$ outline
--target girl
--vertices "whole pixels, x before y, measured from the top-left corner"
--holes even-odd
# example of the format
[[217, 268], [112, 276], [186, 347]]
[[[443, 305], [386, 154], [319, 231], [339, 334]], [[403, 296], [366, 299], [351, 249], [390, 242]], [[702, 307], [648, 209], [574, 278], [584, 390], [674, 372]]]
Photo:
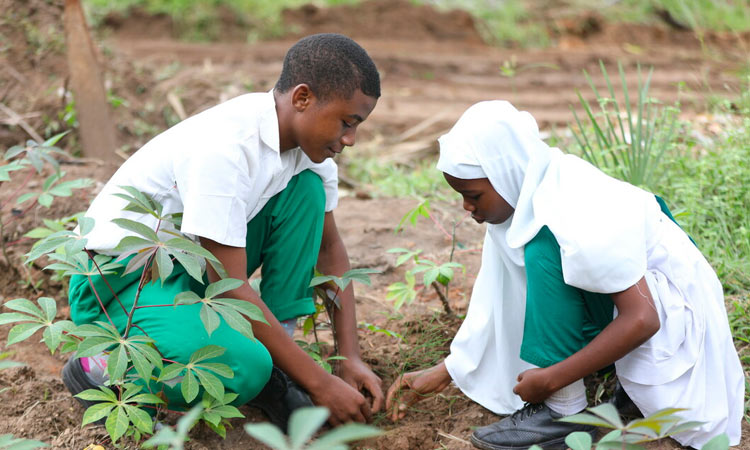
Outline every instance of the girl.
[[645, 416], [665, 407], [686, 408], [683, 419], [701, 421], [703, 425], [674, 436], [682, 445], [700, 447], [713, 436], [726, 432], [732, 445], [739, 445], [744, 389], [743, 373], [729, 330], [721, 285], [713, 270], [687, 235], [677, 226], [661, 200], [650, 193], [607, 176], [583, 160], [546, 145], [540, 138], [534, 118], [503, 101], [489, 101], [470, 106], [450, 132], [439, 139], [441, 152], [438, 165], [451, 187], [463, 196], [463, 206], [477, 222], [488, 222], [480, 269], [466, 317], [451, 346], [450, 356], [433, 368], [404, 375], [391, 386], [386, 400], [395, 420], [403, 416], [407, 407], [424, 395], [444, 389], [452, 380], [469, 397], [497, 414], [514, 414], [494, 424], [476, 429], [471, 438], [475, 446], [486, 449], [527, 448], [535, 443], [545, 448], [565, 448], [564, 437], [574, 430], [594, 431], [593, 427], [557, 422], [560, 417], [581, 412], [587, 405], [582, 377], [613, 364], [622, 387]]

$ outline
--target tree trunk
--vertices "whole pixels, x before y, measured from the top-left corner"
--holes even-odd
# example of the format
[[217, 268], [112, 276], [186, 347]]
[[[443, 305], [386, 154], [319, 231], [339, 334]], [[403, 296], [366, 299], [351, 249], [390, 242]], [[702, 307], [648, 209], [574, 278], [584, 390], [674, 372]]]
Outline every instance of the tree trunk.
[[80, 0], [65, 0], [64, 22], [67, 46], [67, 55], [70, 77], [70, 86], [74, 95], [76, 112], [79, 124], [83, 151], [83, 156], [100, 159], [104, 161], [115, 161], [116, 139], [114, 125], [112, 121], [106, 94], [99, 65], [80, 2]]

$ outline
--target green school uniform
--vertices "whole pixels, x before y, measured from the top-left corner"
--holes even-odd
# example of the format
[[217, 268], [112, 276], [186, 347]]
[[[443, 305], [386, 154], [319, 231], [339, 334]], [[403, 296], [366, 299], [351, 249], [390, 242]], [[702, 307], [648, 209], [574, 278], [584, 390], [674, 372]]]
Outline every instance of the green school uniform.
[[[247, 225], [246, 251], [248, 277], [262, 265], [261, 297], [279, 321], [313, 313], [312, 289], [308, 287], [316, 264], [322, 236], [325, 208], [325, 194], [321, 178], [311, 171], [307, 170], [293, 177], [285, 189], [270, 199], [264, 207]], [[227, 364], [234, 372], [234, 378], [222, 380], [227, 390], [239, 394], [233, 404], [238, 405], [246, 403], [257, 395], [269, 379], [272, 366], [271, 356], [260, 341], [248, 339], [223, 322], [209, 337], [199, 317], [201, 303], [192, 305], [141, 308], [135, 312], [133, 323], [139, 327], [131, 330], [133, 334], [142, 334], [141, 328], [155, 341], [164, 358], [185, 364], [196, 350], [207, 345], [217, 345], [227, 349], [223, 355], [208, 361]], [[138, 306], [173, 304], [175, 295], [189, 290], [203, 296], [205, 287], [190, 277], [182, 266], [175, 262], [173, 273], [162, 284], [158, 281], [145, 285], [140, 296]], [[108, 322], [86, 276], [76, 275], [70, 279], [69, 295], [72, 320], [79, 325], [99, 321]], [[90, 280], [118, 330], [124, 332], [127, 316], [102, 278], [97, 276]], [[105, 276], [126, 310], [130, 311], [137, 289], [140, 271], [123, 276], [116, 274]], [[181, 393], [179, 384], [173, 387], [152, 383], [152, 389], [159, 390], [163, 388], [171, 409], [187, 407]]]

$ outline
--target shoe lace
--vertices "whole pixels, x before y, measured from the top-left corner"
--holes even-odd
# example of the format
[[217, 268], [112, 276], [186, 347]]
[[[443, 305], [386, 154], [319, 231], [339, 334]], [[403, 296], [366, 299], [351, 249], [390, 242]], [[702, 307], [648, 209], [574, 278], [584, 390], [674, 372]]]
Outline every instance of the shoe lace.
[[525, 419], [531, 416], [542, 408], [543, 404], [525, 403], [523, 407], [513, 413], [510, 417], [514, 424], [521, 422]]

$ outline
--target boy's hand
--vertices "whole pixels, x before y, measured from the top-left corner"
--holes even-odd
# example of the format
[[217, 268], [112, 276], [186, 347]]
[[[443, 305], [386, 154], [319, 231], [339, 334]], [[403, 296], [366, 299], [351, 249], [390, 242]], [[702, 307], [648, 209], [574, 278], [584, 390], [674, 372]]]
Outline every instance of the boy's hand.
[[348, 358], [341, 361], [339, 367], [339, 377], [360, 392], [364, 389], [369, 392], [372, 398], [372, 413], [377, 413], [381, 409], [383, 401], [382, 380], [376, 375], [371, 370], [360, 358]]
[[518, 384], [513, 388], [513, 392], [521, 397], [522, 400], [529, 403], [541, 403], [558, 390], [554, 385], [553, 381], [550, 377], [550, 371], [543, 368], [533, 368], [525, 371], [519, 374], [517, 378]]
[[443, 361], [437, 365], [428, 369], [404, 374], [395, 381], [388, 390], [386, 404], [386, 410], [392, 412], [391, 416], [391, 420], [396, 421], [404, 417], [408, 407], [421, 400], [429, 394], [440, 392], [446, 388], [452, 381]]
[[329, 375], [319, 388], [310, 391], [309, 393], [314, 404], [327, 407], [331, 413], [328, 421], [333, 427], [343, 423], [354, 422], [369, 423], [371, 420], [371, 412], [369, 404], [363, 395], [337, 376]]

